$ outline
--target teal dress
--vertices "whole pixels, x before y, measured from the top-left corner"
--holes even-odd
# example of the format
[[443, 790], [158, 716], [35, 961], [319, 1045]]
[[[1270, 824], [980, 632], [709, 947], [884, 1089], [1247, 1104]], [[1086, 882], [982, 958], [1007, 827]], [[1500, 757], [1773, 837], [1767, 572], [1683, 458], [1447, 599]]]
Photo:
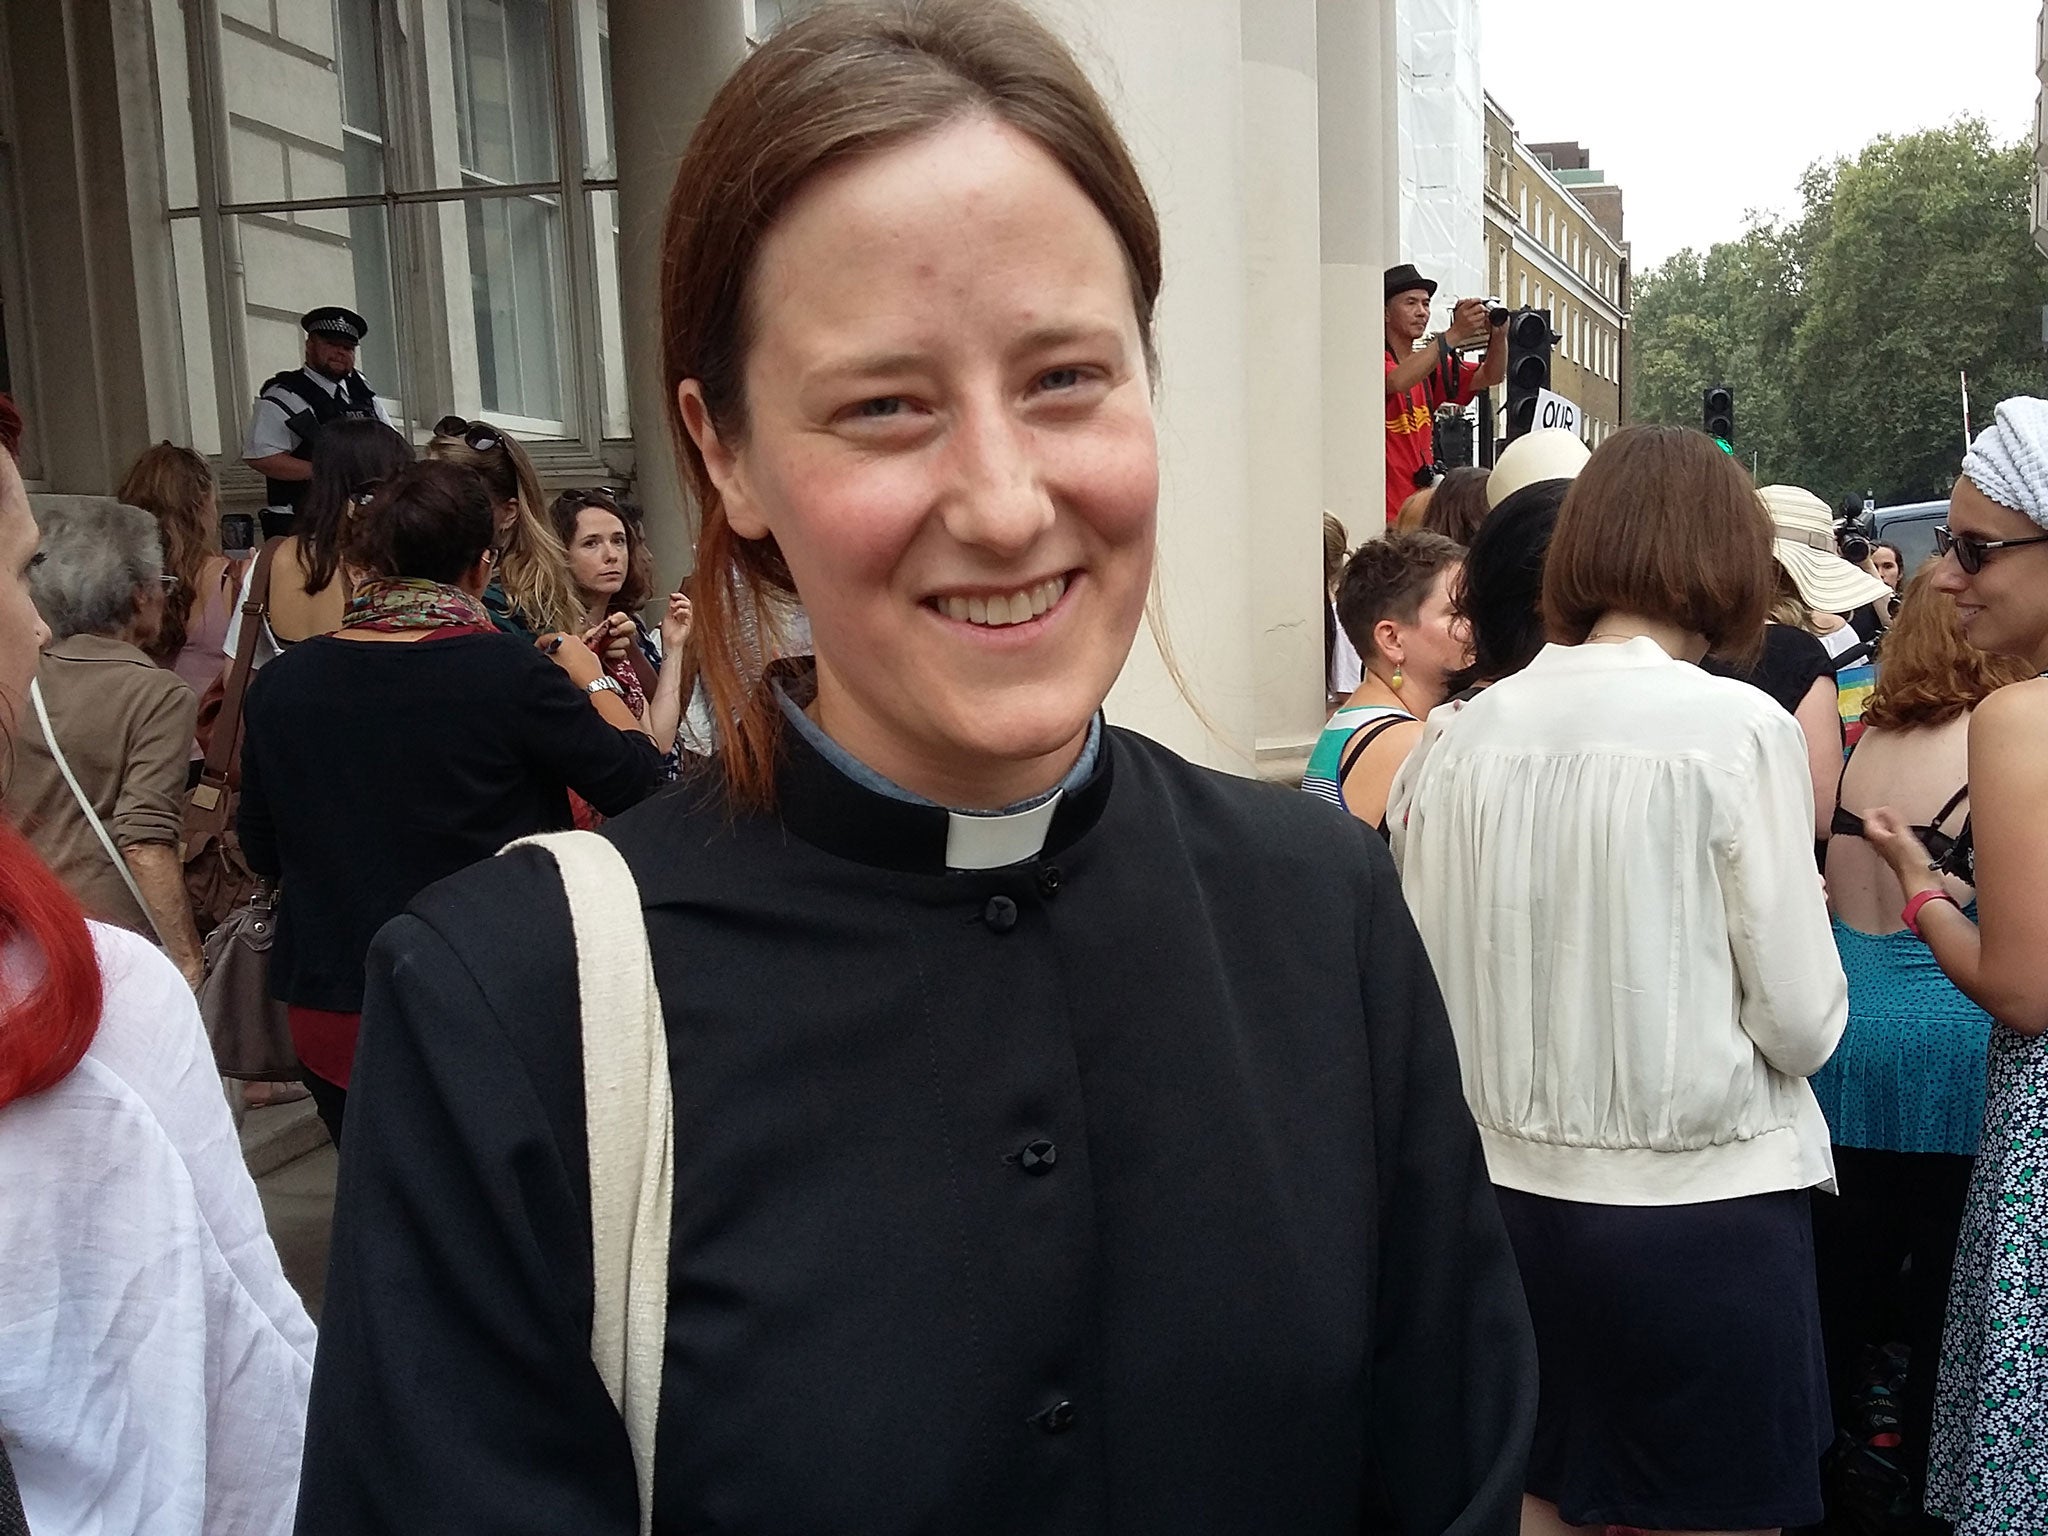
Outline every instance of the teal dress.
[[1833, 1057], [1809, 1080], [1838, 1146], [1908, 1153], [1940, 1153], [1975, 1156], [1986, 1098], [1986, 1055], [1992, 1020], [1951, 984], [1925, 944], [1907, 929], [1873, 936], [1836, 920], [1832, 927], [1850, 991], [1848, 1024]]

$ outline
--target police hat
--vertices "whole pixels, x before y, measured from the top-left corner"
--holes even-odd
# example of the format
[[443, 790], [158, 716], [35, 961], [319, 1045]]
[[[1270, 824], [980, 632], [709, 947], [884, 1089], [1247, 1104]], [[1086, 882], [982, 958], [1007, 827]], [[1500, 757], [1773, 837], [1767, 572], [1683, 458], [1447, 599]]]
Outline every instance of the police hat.
[[301, 328], [308, 334], [315, 334], [352, 346], [358, 345], [367, 334], [367, 323], [362, 316], [342, 306], [323, 306], [309, 311], [301, 317]]

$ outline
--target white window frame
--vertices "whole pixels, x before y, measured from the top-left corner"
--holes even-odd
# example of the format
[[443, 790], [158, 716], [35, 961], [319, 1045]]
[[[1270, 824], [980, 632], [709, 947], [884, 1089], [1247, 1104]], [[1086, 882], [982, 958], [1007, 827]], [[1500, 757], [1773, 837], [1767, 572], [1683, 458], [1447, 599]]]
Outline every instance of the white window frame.
[[225, 191], [230, 158], [226, 83], [222, 64], [220, 0], [183, 0], [198, 190], [197, 204], [166, 210], [173, 221], [196, 218], [200, 226], [213, 340], [215, 390], [223, 461], [239, 461], [246, 413], [255, 393], [243, 339], [247, 309], [240, 288], [239, 220], [244, 217], [382, 207], [394, 272], [401, 388], [417, 421], [430, 414], [413, 403], [452, 398], [446, 330], [436, 333], [418, 318], [423, 302], [398, 276], [403, 210], [524, 194], [559, 199], [565, 267], [560, 295], [566, 307], [565, 348], [560, 367], [566, 412], [561, 422], [491, 413], [492, 419], [524, 438], [536, 462], [621, 461], [621, 439], [605, 437], [604, 321], [599, 294], [592, 193], [617, 189], [615, 144], [609, 176], [587, 176], [584, 158], [591, 118], [585, 83], [591, 72], [575, 0], [546, 0], [552, 72], [551, 126], [555, 144], [555, 179], [532, 183], [395, 188], [401, 183], [434, 179], [406, 172], [406, 158], [432, 142], [432, 127], [408, 39], [424, 6], [445, 6], [448, 0], [341, 0], [346, 5], [374, 6], [384, 124], [385, 191], [310, 199], [233, 200]]

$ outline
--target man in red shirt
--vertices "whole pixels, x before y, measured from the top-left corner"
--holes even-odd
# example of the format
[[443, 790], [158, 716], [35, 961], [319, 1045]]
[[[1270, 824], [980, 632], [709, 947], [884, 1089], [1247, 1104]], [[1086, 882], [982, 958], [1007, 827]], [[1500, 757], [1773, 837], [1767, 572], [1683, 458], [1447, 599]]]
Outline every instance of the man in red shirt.
[[[1507, 363], [1506, 325], [1490, 326], [1488, 305], [1481, 299], [1461, 299], [1455, 307], [1450, 327], [1425, 348], [1416, 348], [1428, 327], [1431, 299], [1439, 286], [1408, 263], [1385, 271], [1386, 461], [1387, 521], [1392, 524], [1403, 501], [1417, 489], [1416, 472], [1434, 460], [1433, 411], [1447, 402], [1463, 405], [1505, 378]], [[1486, 340], [1484, 358], [1477, 363], [1458, 360], [1455, 349]]]

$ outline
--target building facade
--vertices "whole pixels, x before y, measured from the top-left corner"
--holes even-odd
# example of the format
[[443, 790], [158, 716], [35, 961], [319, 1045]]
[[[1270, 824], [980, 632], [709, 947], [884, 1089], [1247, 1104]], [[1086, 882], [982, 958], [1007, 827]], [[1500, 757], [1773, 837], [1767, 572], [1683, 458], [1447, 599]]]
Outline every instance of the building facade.
[[[1486, 167], [1485, 210], [1486, 254], [1493, 295], [1509, 306], [1548, 310], [1556, 340], [1552, 351], [1551, 389], [1580, 406], [1587, 443], [1595, 446], [1624, 422], [1625, 381], [1628, 358], [1629, 250], [1624, 234], [1621, 190], [1590, 166], [1590, 156], [1576, 143], [1525, 144], [1505, 110], [1489, 95], [1486, 101], [1485, 138]], [[1494, 410], [1505, 408], [1505, 389], [1495, 391]]]
[[[659, 232], [677, 157], [717, 84], [803, 0], [9, 0], [0, 10], [0, 370], [31, 424], [24, 467], [37, 489], [106, 493], [139, 451], [159, 438], [196, 445], [216, 458], [227, 506], [252, 504], [261, 484], [240, 465], [241, 437], [256, 387], [301, 359], [296, 316], [319, 303], [348, 303], [372, 322], [360, 366], [416, 440], [447, 412], [502, 421], [525, 438], [549, 484], [627, 483], [644, 506], [662, 576], [686, 573], [693, 531], [668, 442], [659, 348]], [[1323, 720], [1321, 514], [1327, 507], [1360, 533], [1379, 526], [1383, 502], [1382, 267], [1399, 259], [1396, 0], [1034, 0], [1100, 81], [1136, 152], [1163, 217], [1167, 280], [1158, 312], [1162, 475], [1156, 643], [1141, 635], [1109, 712], [1195, 758], [1232, 771], [1295, 774]]]
[[[2048, 255], [2048, 0], [2044, 1], [2037, 23], [2037, 76], [2042, 86], [2037, 94], [2035, 156], [2031, 207], [2033, 238], [2038, 249]], [[2048, 322], [2044, 322], [2044, 344], [2048, 344]]]

